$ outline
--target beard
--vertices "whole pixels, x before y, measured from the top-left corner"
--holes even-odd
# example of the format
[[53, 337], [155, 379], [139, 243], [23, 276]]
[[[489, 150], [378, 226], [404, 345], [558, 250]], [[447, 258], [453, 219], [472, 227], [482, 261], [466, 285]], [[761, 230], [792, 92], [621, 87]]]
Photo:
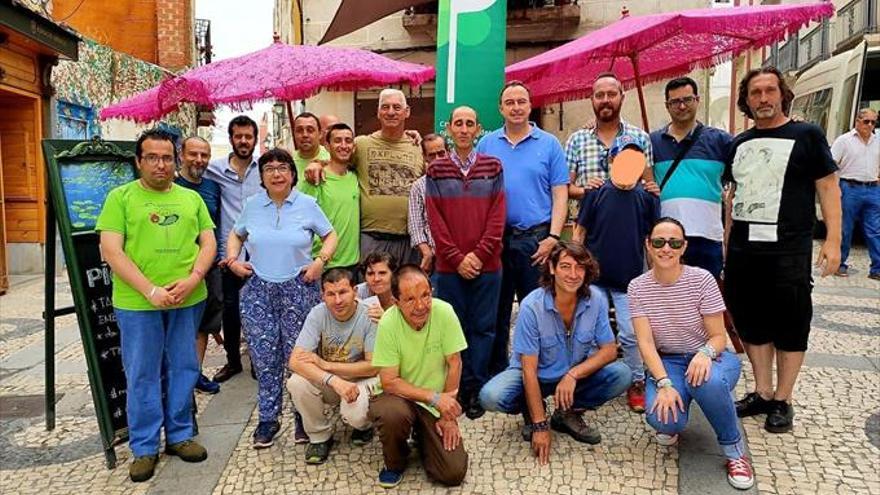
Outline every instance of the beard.
[[240, 145], [235, 147], [234, 148], [234, 153], [238, 158], [242, 159], [246, 159], [252, 156], [254, 148], [247, 145]]
[[[610, 122], [615, 120], [619, 117], [621, 108], [619, 107], [616, 108], [612, 105], [603, 105], [598, 108], [594, 107], [593, 110], [597, 120], [604, 122]], [[610, 110], [611, 113], [603, 115], [604, 110]]]
[[189, 174], [193, 179], [200, 180], [204, 175], [206, 168], [200, 167], [187, 166], [187, 170]]

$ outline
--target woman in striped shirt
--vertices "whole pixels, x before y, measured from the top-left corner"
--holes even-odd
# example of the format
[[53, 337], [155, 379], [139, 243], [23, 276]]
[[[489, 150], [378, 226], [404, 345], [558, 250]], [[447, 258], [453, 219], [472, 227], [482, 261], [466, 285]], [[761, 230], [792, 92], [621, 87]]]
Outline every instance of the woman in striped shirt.
[[727, 341], [723, 320], [724, 303], [715, 281], [710, 273], [700, 268], [682, 265], [681, 258], [686, 248], [684, 226], [675, 219], [665, 217], [656, 221], [646, 242], [646, 250], [652, 262], [652, 269], [629, 283], [628, 296], [633, 324], [640, 352], [651, 378], [646, 381], [647, 423], [656, 430], [657, 443], [667, 446], [674, 445], [687, 422], [691, 399], [696, 401], [712, 426], [727, 460], [728, 482], [737, 489], [749, 489], [754, 483], [754, 476], [738, 426], [738, 421], [731, 392], [739, 379], [741, 365], [737, 357], [725, 350]]

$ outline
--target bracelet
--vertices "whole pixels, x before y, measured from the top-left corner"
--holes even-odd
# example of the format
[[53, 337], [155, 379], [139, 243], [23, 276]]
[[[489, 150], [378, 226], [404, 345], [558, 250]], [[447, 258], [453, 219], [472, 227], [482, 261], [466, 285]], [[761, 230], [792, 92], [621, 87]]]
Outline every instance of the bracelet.
[[710, 360], [715, 360], [717, 357], [717, 352], [710, 344], [706, 344], [697, 351], [703, 354], [710, 358]]
[[663, 388], [673, 388], [673, 382], [667, 377], [665, 377], [661, 379], [656, 381], [656, 384], [658, 389]]
[[554, 239], [557, 241], [560, 241], [561, 239], [559, 235], [555, 234], [549, 233], [547, 237]]
[[440, 395], [438, 392], [434, 392], [429, 403], [429, 405], [436, 408], [439, 403], [440, 399]]
[[534, 432], [549, 431], [549, 425], [547, 420], [545, 418], [545, 420], [537, 422], [533, 422], [531, 425], [532, 431]]
[[155, 293], [157, 290], [157, 286], [153, 286], [147, 298], [150, 299], [152, 299], [155, 294]]
[[335, 377], [335, 375], [331, 373], [326, 373], [323, 380], [323, 385], [325, 386], [329, 386], [330, 381]]

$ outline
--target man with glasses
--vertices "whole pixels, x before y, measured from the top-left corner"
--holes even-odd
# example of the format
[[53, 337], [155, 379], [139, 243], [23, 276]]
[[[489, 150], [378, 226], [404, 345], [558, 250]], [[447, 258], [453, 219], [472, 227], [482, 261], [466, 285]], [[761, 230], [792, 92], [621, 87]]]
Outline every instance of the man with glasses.
[[707, 126], [697, 121], [696, 117], [700, 102], [697, 83], [688, 76], [668, 81], [665, 88], [666, 106], [671, 119], [668, 125], [650, 134], [654, 155], [654, 175], [660, 186], [661, 215], [677, 219], [684, 225], [688, 236], [688, 247], [682, 258], [684, 263], [706, 269], [718, 280], [722, 270], [722, 243], [724, 231], [722, 224], [722, 178], [725, 160], [729, 151], [732, 136], [723, 130]]
[[839, 173], [843, 212], [843, 227], [841, 249], [841, 265], [835, 275], [845, 277], [849, 274], [847, 262], [853, 230], [856, 223], [861, 222], [870, 260], [869, 279], [880, 280], [880, 137], [876, 133], [878, 115], [877, 111], [870, 108], [863, 108], [858, 113], [854, 129], [836, 139], [831, 147], [832, 156], [840, 169]]
[[[411, 246], [419, 251], [421, 255], [420, 267], [427, 273], [432, 273], [435, 245], [428, 224], [425, 203], [425, 192], [426, 176], [422, 176], [414, 182], [410, 194], [409, 201], [408, 230], [410, 237]], [[425, 135], [421, 144], [426, 169], [435, 159], [446, 158], [448, 153], [445, 140], [442, 136], [433, 133]]]

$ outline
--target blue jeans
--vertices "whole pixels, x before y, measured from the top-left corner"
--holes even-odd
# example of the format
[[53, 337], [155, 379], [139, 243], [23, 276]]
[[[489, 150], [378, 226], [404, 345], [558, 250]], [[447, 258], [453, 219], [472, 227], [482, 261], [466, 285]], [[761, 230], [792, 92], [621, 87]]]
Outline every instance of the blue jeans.
[[[696, 401], [717, 435], [718, 441], [728, 458], [736, 459], [744, 455], [744, 447], [739, 429], [732, 393], [740, 375], [741, 363], [735, 355], [728, 352], [721, 352], [719, 360], [712, 362], [709, 380], [696, 388], [688, 383], [684, 374], [694, 354], [660, 355], [665, 370], [679, 394], [684, 405], [684, 412], [678, 411], [678, 420], [674, 422], [662, 423], [657, 413], [646, 413], [646, 422], [658, 432], [673, 436], [684, 429], [688, 421], [688, 413], [692, 398]], [[646, 410], [650, 411], [657, 397], [656, 381], [652, 378], [646, 382]]]
[[489, 368], [489, 375], [493, 376], [506, 370], [509, 364], [509, 357], [508, 346], [511, 328], [511, 318], [514, 295], [518, 301], [522, 301], [528, 294], [539, 287], [540, 267], [532, 265], [531, 257], [537, 249], [539, 242], [549, 235], [549, 223], [546, 228], [539, 228], [525, 232], [514, 232], [509, 229], [505, 231], [503, 239], [501, 288], [497, 313], [496, 332]]
[[489, 379], [489, 362], [495, 337], [495, 328], [502, 274], [498, 272], [482, 274], [471, 280], [466, 280], [456, 273], [434, 273], [435, 296], [451, 304], [462, 326], [468, 346], [462, 353], [463, 366], [461, 384], [462, 396], [467, 397], [478, 392]]
[[623, 361], [630, 369], [632, 373], [632, 379], [635, 381], [643, 381], [645, 377], [644, 365], [636, 341], [626, 292], [622, 292], [603, 287], [599, 287], [601, 290], [599, 294], [607, 300], [610, 296], [611, 302], [615, 310], [618, 333], [617, 338], [623, 350]]
[[193, 412], [193, 391], [200, 372], [195, 347], [196, 334], [204, 307], [204, 301], [190, 307], [162, 310], [126, 310], [114, 308], [120, 332], [122, 358], [127, 384], [127, 412], [130, 447], [135, 458], [159, 454], [160, 438], [160, 429], [164, 427], [167, 444], [174, 444], [194, 437]]
[[687, 248], [682, 257], [683, 262], [688, 265], [702, 268], [708, 271], [717, 279], [719, 278], [723, 267], [723, 261], [722, 242], [709, 239], [703, 237], [689, 236], [686, 238], [688, 243]]
[[[612, 362], [589, 376], [578, 381], [574, 393], [573, 409], [579, 410], [595, 408], [623, 394], [632, 383], [632, 374], [627, 366], [619, 362]], [[482, 389], [479, 396], [482, 407], [488, 411], [502, 412], [508, 414], [518, 414], [526, 410], [522, 370], [517, 368], [509, 368], [491, 379]], [[539, 381], [542, 398], [553, 395], [559, 381]]]
[[843, 218], [841, 252], [841, 266], [846, 267], [852, 239], [852, 235], [855, 224], [861, 220], [866, 244], [868, 248], [870, 260], [870, 274], [880, 274], [880, 186], [869, 187], [862, 185], [854, 185], [841, 179], [840, 184], [842, 195]]

